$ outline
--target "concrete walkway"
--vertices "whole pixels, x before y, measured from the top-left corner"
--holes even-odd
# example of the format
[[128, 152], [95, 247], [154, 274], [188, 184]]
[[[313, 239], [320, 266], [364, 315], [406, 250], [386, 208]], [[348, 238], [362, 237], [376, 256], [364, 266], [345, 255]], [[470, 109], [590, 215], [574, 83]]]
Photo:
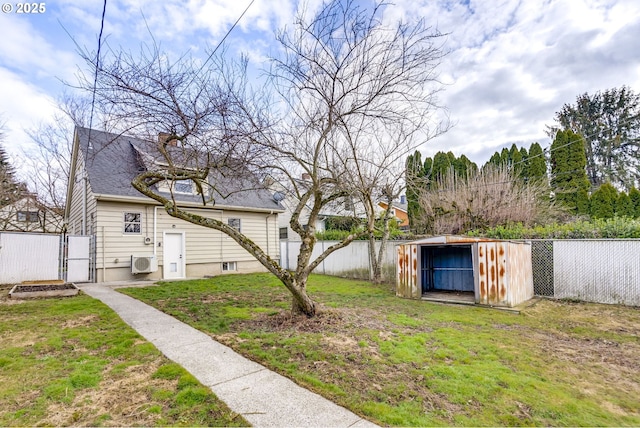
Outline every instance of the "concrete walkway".
[[168, 358], [181, 365], [212, 391], [235, 412], [240, 414], [255, 427], [374, 427], [377, 426], [326, 399], [299, 386], [290, 380], [238, 354], [230, 348], [215, 341], [207, 335], [148, 305], [114, 290], [115, 285], [99, 284], [79, 285], [83, 292], [103, 302], [114, 310], [122, 319], [161, 351]]

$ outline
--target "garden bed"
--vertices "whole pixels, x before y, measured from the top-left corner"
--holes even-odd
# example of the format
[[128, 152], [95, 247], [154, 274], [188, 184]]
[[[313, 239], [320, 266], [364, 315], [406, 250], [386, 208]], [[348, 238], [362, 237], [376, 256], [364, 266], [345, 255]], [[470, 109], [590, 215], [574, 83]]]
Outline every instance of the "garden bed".
[[66, 283], [62, 281], [53, 281], [49, 282], [25, 283], [15, 285], [8, 294], [13, 299], [27, 299], [34, 298], [57, 297], [61, 297], [74, 296], [78, 294], [79, 290], [73, 283]]

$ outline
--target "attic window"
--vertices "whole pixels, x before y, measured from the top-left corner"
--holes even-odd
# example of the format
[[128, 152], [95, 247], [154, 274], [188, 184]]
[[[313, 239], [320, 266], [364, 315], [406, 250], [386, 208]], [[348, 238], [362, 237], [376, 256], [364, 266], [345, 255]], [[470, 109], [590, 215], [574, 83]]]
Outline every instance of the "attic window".
[[179, 181], [174, 183], [174, 191], [177, 193], [186, 193], [191, 194], [193, 193], [193, 189], [192, 182], [190, 181]]
[[165, 180], [158, 184], [158, 190], [166, 192], [172, 192], [182, 194], [194, 194], [193, 186], [193, 182], [191, 180], [177, 181], [172, 182], [172, 181]]
[[124, 212], [124, 234], [141, 234], [141, 213], [131, 212]]
[[16, 220], [19, 222], [38, 222], [39, 218], [38, 211], [18, 211], [16, 215], [17, 216]]

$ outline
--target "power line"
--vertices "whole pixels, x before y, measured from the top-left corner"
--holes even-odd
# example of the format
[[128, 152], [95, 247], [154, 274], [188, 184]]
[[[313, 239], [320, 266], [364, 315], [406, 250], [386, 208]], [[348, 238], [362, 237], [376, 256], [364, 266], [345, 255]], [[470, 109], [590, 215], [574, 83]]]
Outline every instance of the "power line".
[[103, 8], [101, 18], [101, 23], [100, 30], [98, 38], [98, 46], [96, 55], [96, 59], [94, 77], [94, 81], [92, 93], [92, 99], [90, 113], [89, 126], [88, 143], [88, 147], [91, 147], [91, 136], [92, 124], [94, 112], [96, 95], [100, 56], [102, 43], [102, 38], [104, 26], [105, 16], [106, 12], [107, 0], [103, 0]]
[[223, 43], [240, 21], [249, 9], [251, 7], [255, 0], [252, 0], [239, 17], [227, 32], [223, 38], [219, 41], [217, 45], [194, 75], [193, 77], [186, 86], [187, 88], [202, 70], [205, 66], [212, 58], [213, 56]]

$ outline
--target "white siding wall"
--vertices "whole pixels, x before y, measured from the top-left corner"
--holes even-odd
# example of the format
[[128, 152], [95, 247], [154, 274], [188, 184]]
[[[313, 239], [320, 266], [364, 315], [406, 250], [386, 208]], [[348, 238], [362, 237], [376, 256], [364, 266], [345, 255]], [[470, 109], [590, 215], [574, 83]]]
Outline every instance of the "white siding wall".
[[[77, 168], [76, 172], [77, 182], [70, 183], [73, 187], [71, 205], [69, 216], [69, 222], [67, 226], [68, 233], [78, 235], [82, 234], [83, 212], [83, 201], [85, 196], [84, 179], [85, 174], [84, 167], [84, 161], [79, 153], [77, 163]], [[87, 181], [86, 211], [87, 221], [86, 234], [90, 235], [96, 233], [96, 200], [92, 193], [90, 184]]]
[[[232, 239], [223, 233], [171, 217], [161, 208], [156, 209], [151, 205], [145, 205], [130, 203], [106, 202], [100, 201], [97, 219], [97, 266], [99, 278], [102, 278], [102, 269], [130, 268], [130, 258], [131, 254], [142, 255], [152, 255], [155, 247], [159, 268], [154, 277], [160, 277], [162, 273], [163, 257], [163, 232], [168, 231], [184, 232], [185, 234], [187, 275], [215, 274], [219, 273], [221, 261], [238, 261], [238, 271], [246, 271], [246, 265], [255, 266], [255, 258], [242, 248]], [[275, 214], [222, 210], [195, 210], [198, 214], [205, 215], [227, 222], [228, 218], [241, 218], [241, 231], [267, 252], [272, 257], [277, 260], [279, 256], [277, 218]], [[138, 212], [142, 213], [141, 224], [141, 233], [137, 235], [123, 233], [123, 217], [125, 212]], [[196, 268], [192, 266], [198, 264], [216, 264], [209, 267]], [[154, 214], [156, 218], [155, 246], [154, 245]], [[150, 240], [150, 244], [145, 244], [145, 238]]]

